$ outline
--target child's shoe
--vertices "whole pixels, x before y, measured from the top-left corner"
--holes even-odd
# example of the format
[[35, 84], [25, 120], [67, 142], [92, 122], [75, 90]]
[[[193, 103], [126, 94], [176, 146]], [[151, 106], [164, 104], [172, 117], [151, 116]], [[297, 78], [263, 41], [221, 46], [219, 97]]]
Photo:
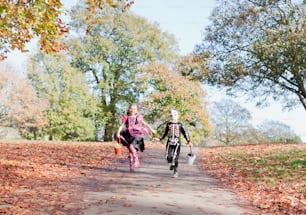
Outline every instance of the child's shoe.
[[176, 178], [179, 176], [178, 172], [174, 172], [174, 173], [173, 177]]
[[135, 160], [134, 167], [137, 168], [141, 165], [140, 164], [138, 160]]
[[130, 167], [130, 172], [133, 173], [135, 171], [133, 167]]
[[178, 168], [174, 168], [174, 173], [173, 177], [176, 178], [179, 176], [177, 169]]
[[134, 167], [137, 168], [140, 166], [139, 157], [138, 159], [138, 155], [136, 152], [134, 155]]

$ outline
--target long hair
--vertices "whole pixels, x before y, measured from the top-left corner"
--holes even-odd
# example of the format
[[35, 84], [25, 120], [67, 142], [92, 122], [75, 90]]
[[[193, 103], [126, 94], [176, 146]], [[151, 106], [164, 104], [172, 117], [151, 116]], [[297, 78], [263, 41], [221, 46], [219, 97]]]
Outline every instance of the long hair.
[[136, 115], [138, 112], [138, 105], [135, 103], [133, 103], [129, 105], [128, 109], [126, 114], [129, 116], [130, 115], [129, 111], [133, 105], [134, 106], [135, 106], [137, 110], [137, 111]]

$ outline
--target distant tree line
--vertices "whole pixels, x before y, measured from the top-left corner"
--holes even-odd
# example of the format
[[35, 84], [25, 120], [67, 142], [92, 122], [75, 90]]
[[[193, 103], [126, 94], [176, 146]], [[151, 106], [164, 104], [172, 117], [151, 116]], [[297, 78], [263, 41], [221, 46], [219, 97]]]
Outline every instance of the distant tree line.
[[226, 145], [249, 144], [272, 143], [302, 143], [301, 138], [287, 125], [278, 121], [270, 120], [266, 120], [256, 127], [251, 124], [252, 117], [250, 112], [245, 108], [233, 101], [228, 99], [224, 99], [218, 102], [214, 102], [210, 107], [210, 114], [212, 123], [214, 127], [214, 132], [210, 140], [215, 141], [214, 145]]
[[[214, 104], [214, 111], [209, 113], [203, 83], [225, 88], [230, 95], [245, 93], [258, 100], [258, 106], [264, 105], [268, 97], [278, 100], [282, 99], [285, 107], [292, 108], [300, 104], [305, 108], [305, 35], [304, 24], [305, 10], [301, 1], [250, 1], [224, 0], [216, 7], [211, 16], [212, 24], [206, 28], [202, 44], [197, 45], [194, 52], [185, 56], [178, 55], [178, 46], [173, 36], [161, 30], [157, 24], [150, 23], [145, 19], [134, 14], [127, 9], [134, 1], [108, 1], [103, 5], [91, 0], [78, 2], [70, 11], [69, 31], [60, 21], [56, 22], [62, 8], [58, 0], [48, 6], [55, 10], [38, 24], [35, 17], [29, 17], [33, 13], [43, 9], [47, 1], [29, 1], [25, 4], [12, 2], [5, 6], [1, 15], [7, 17], [0, 21], [5, 24], [0, 26], [1, 34], [0, 54], [4, 58], [5, 54], [15, 48], [23, 50], [25, 44], [33, 38], [32, 32], [40, 37], [40, 50], [30, 58], [24, 76], [17, 77], [9, 68], [1, 68], [0, 73], [0, 121], [2, 126], [9, 126], [17, 128], [25, 138], [34, 139], [87, 141], [110, 141], [122, 115], [130, 103], [138, 103], [147, 120], [160, 130], [167, 119], [169, 108], [177, 108], [181, 115], [181, 120], [185, 122], [194, 142], [201, 143], [212, 135], [225, 145], [250, 142], [299, 142], [300, 138], [293, 134], [287, 126], [278, 122], [268, 122], [255, 129], [248, 123], [251, 117], [249, 112], [237, 104], [226, 101]], [[20, 36], [15, 35], [19, 28]]]

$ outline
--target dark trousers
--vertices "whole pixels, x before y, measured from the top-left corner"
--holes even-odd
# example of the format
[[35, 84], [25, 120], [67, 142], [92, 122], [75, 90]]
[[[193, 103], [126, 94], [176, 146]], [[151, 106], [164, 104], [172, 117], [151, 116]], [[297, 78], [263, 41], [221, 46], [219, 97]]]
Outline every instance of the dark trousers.
[[176, 170], [178, 166], [178, 162], [180, 153], [180, 144], [174, 145], [167, 144], [166, 147], [166, 154], [168, 163], [172, 163], [172, 166], [173, 164]]

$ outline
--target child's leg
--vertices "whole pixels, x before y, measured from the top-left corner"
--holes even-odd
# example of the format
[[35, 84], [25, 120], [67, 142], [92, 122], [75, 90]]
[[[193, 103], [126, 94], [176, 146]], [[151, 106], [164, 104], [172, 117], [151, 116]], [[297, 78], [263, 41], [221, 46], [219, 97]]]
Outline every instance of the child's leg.
[[135, 150], [135, 154], [136, 154], [134, 158], [135, 160], [135, 164], [134, 162], [135, 168], [137, 168], [141, 165], [140, 164], [138, 156], [138, 152], [139, 151]]
[[168, 169], [173, 170], [175, 166], [175, 157], [176, 145], [169, 145], [167, 157], [167, 161], [168, 161], [170, 168]]
[[173, 150], [172, 165], [176, 167], [178, 166], [178, 160], [180, 152], [180, 145], [178, 144], [174, 146]]
[[135, 168], [139, 167], [139, 164], [138, 153], [133, 144], [130, 144], [129, 149], [133, 158], [134, 162], [134, 166]]
[[178, 144], [176, 148], [174, 154], [176, 155], [173, 157], [174, 167], [174, 177], [178, 177], [178, 164], [179, 164], [178, 162], [180, 154], [180, 145]]
[[129, 154], [128, 159], [129, 157], [130, 171], [133, 172], [134, 170], [134, 159], [132, 151], [131, 152], [130, 147], [128, 147], [129, 151]]
[[165, 157], [168, 163], [169, 163], [169, 149], [170, 151], [169, 147], [170, 149], [168, 142], [166, 145]]
[[168, 163], [172, 163], [173, 153], [174, 151], [173, 146], [169, 145], [167, 149], [166, 156], [167, 161]]

